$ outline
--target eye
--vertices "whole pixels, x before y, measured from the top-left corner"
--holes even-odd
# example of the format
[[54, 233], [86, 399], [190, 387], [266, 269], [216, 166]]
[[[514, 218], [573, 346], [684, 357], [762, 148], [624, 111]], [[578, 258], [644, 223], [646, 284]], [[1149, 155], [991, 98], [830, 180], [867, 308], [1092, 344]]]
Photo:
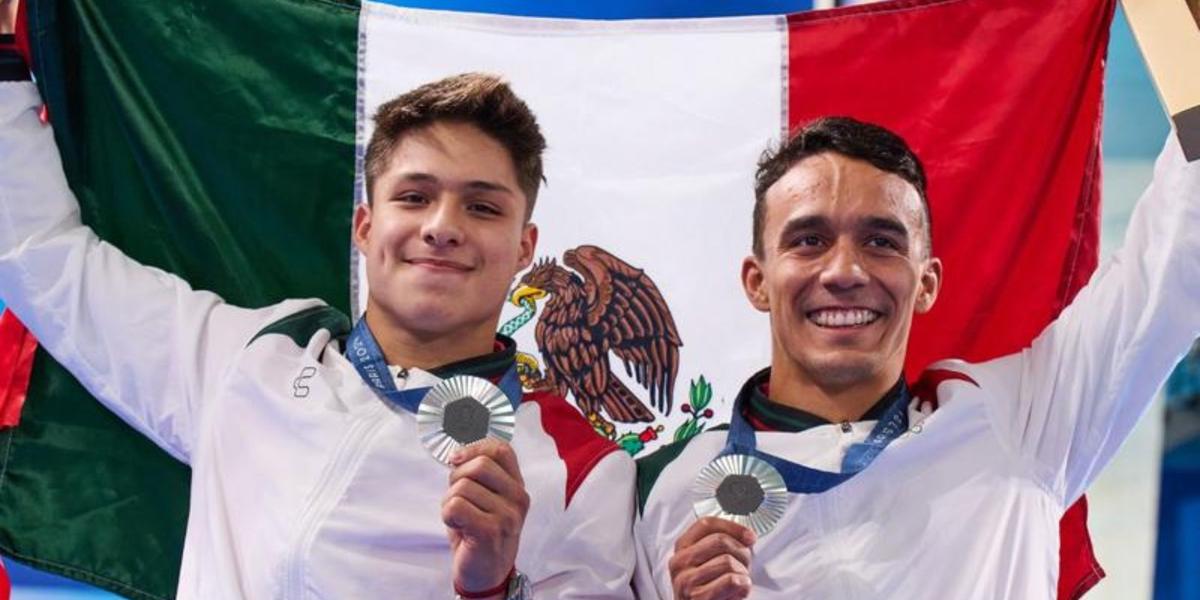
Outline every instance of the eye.
[[813, 234], [802, 234], [792, 237], [788, 245], [791, 247], [817, 247], [823, 245], [824, 241], [819, 235]]
[[871, 236], [866, 241], [866, 246], [872, 248], [885, 249], [897, 251], [901, 251], [901, 246], [893, 240], [885, 236]]
[[420, 205], [427, 204], [429, 200], [424, 194], [414, 191], [408, 191], [397, 194], [393, 197], [393, 201], [405, 204]]
[[493, 203], [476, 201], [469, 204], [468, 207], [468, 211], [481, 215], [490, 216], [499, 216], [503, 214], [500, 208]]

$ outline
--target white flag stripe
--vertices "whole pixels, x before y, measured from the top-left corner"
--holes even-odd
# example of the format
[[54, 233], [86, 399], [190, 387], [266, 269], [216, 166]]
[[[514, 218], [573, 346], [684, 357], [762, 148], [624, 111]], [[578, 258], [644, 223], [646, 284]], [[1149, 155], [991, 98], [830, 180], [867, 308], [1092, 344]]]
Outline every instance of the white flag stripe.
[[[689, 381], [702, 375], [714, 385], [714, 424], [722, 421], [742, 380], [769, 360], [769, 335], [766, 319], [749, 306], [739, 285], [740, 261], [749, 252], [754, 163], [766, 144], [779, 136], [785, 125], [785, 22], [780, 16], [672, 21], [597, 21], [519, 18], [405, 9], [367, 2], [363, 6], [360, 78], [360, 142], [370, 138], [372, 112], [383, 102], [422, 83], [465, 71], [493, 72], [504, 76], [536, 113], [550, 146], [545, 157], [548, 185], [540, 195], [534, 219], [541, 227], [538, 255], [560, 259], [564, 251], [586, 243], [599, 246], [649, 274], [667, 301], [683, 342], [670, 419], [660, 419], [668, 438], [686, 416], [677, 409], [688, 399]], [[515, 334], [521, 350], [537, 355], [532, 322]], [[627, 378], [615, 356], [613, 370], [644, 401], [650, 394]], [[357, 311], [365, 305], [365, 289], [359, 289]], [[638, 431], [645, 425], [621, 425], [619, 431]], [[501, 322], [521, 311], [509, 305]], [[359, 264], [359, 281], [366, 281]]]

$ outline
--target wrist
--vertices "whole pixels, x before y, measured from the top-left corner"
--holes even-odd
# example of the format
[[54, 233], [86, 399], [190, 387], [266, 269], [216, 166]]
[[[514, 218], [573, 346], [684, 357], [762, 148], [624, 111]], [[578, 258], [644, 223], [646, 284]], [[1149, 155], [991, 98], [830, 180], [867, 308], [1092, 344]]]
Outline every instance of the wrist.
[[470, 590], [466, 589], [456, 580], [454, 583], [454, 589], [457, 597], [466, 600], [502, 600], [506, 598], [508, 589], [516, 573], [515, 565], [499, 584], [491, 588], [480, 590]]

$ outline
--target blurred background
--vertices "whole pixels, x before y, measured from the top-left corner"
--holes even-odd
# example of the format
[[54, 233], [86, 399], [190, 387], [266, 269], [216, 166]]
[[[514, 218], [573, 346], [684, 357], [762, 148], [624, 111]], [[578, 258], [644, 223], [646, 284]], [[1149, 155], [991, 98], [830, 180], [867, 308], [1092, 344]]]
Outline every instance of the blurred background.
[[[1098, 555], [1109, 575], [1085, 597], [1097, 600], [1200, 600], [1200, 348], [1197, 344], [1167, 383], [1163, 402], [1156, 403], [1109, 468], [1089, 492], [1091, 510], [1090, 523]], [[1133, 205], [1150, 178], [1152, 165], [1169, 127], [1124, 14], [1118, 10], [1109, 49], [1104, 126], [1104, 194], [1102, 254], [1107, 255], [1120, 244]], [[833, 0], [757, 0], [617, 0], [562, 3], [551, 0], [417, 0], [399, 3], [416, 7], [531, 15], [590, 18], [641, 18], [780, 13], [834, 6]], [[15, 600], [94, 600], [118, 597], [7, 561]], [[1197, 0], [1188, 0], [1200, 22]]]

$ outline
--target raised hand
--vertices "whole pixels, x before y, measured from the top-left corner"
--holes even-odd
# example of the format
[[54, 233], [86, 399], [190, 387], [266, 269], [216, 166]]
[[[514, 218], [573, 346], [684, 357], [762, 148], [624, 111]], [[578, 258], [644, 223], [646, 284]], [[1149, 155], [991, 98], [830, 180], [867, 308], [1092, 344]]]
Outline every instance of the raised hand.
[[453, 555], [453, 574], [456, 587], [462, 591], [477, 592], [492, 589], [502, 584], [513, 569], [523, 526], [530, 502], [513, 449], [508, 444], [489, 439], [463, 448], [452, 457], [449, 487], [442, 504], [442, 519], [447, 528]]
[[673, 555], [668, 563], [675, 600], [709, 600], [742, 599], [749, 597], [752, 587], [749, 570], [752, 553], [751, 548], [757, 539], [754, 532], [747, 528], [727, 520], [714, 517], [704, 517], [692, 524], [676, 541]]

